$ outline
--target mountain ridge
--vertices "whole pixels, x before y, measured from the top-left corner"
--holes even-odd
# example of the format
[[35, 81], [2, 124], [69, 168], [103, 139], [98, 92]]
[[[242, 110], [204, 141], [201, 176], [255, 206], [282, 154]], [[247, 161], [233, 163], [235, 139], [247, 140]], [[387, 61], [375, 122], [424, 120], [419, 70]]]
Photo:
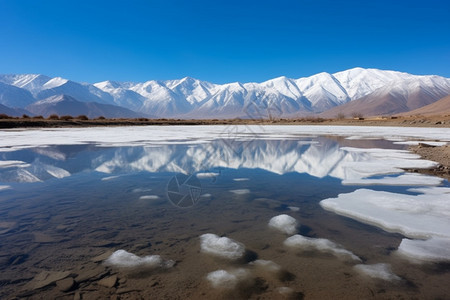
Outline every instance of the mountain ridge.
[[[23, 108], [37, 101], [60, 95], [68, 95], [81, 102], [95, 102], [123, 107], [138, 113], [163, 118], [191, 118], [195, 119], [216, 118], [242, 118], [269, 117], [269, 110], [272, 117], [292, 117], [334, 113], [333, 109], [339, 108], [346, 109], [346, 105], [353, 107], [365, 115], [369, 115], [373, 112], [381, 114], [395, 114], [427, 105], [445, 96], [450, 94], [450, 79], [434, 75], [414, 75], [402, 72], [373, 69], [355, 68], [331, 74], [324, 72], [307, 77], [294, 79], [283, 76], [260, 82], [215, 84], [190, 77], [172, 80], [151, 80], [139, 83], [114, 81], [108, 80], [91, 84], [87, 83], [80, 83], [59, 77], [52, 78], [41, 74], [0, 75], [0, 104], [13, 108]], [[370, 108], [365, 108], [351, 103], [365, 98], [375, 99], [362, 101]], [[416, 84], [421, 87], [415, 98], [407, 96], [415, 92]], [[12, 90], [19, 94], [19, 88], [22, 94], [14, 99]], [[410, 86], [404, 86], [404, 82], [409, 82]], [[399, 107], [390, 110], [391, 105]], [[25, 93], [27, 100], [23, 100]]]

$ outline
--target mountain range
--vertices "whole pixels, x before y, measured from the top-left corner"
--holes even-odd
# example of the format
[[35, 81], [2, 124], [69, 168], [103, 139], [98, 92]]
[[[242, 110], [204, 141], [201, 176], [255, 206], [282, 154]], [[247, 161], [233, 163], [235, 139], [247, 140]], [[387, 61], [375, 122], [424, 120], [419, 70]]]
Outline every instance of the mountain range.
[[228, 118], [245, 118], [296, 117], [316, 115], [327, 117], [334, 117], [341, 113], [350, 116], [355, 113], [366, 116], [406, 113], [431, 104], [450, 94], [450, 79], [434, 75], [422, 76], [399, 72], [374, 69], [355, 68], [332, 74], [323, 72], [312, 76], [296, 79], [280, 77], [260, 83], [238, 83], [216, 84], [188, 77], [182, 79], [161, 81], [152, 80], [140, 83], [105, 81], [92, 84], [76, 82], [58, 77], [53, 78], [43, 75], [32, 74], [18, 75], [0, 75], [0, 113], [20, 115], [26, 110], [31, 114], [47, 116], [53, 114], [74, 116], [84, 114], [90, 117], [103, 116], [109, 118], [128, 117], [179, 118], [193, 119]]

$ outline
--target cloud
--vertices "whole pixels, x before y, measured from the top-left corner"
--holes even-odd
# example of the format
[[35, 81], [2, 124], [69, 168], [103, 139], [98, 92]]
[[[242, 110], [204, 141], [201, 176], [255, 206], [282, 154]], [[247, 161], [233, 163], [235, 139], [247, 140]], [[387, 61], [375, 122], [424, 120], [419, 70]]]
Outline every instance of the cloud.
[[298, 223], [296, 219], [288, 215], [284, 214], [271, 218], [268, 224], [269, 226], [289, 235], [294, 234], [297, 230]]
[[201, 247], [201, 251], [205, 253], [224, 258], [232, 260], [235, 260], [240, 258], [244, 255], [245, 251], [245, 247], [244, 245], [229, 238], [225, 237], [220, 237], [215, 234], [209, 233], [200, 236]]
[[306, 237], [298, 234], [290, 237], [285, 240], [284, 243], [286, 246], [304, 250], [306, 251], [315, 250], [326, 253], [329, 253], [337, 257], [357, 261], [361, 261], [361, 259], [350, 251], [346, 250], [339, 245], [327, 239], [321, 238], [314, 238]]

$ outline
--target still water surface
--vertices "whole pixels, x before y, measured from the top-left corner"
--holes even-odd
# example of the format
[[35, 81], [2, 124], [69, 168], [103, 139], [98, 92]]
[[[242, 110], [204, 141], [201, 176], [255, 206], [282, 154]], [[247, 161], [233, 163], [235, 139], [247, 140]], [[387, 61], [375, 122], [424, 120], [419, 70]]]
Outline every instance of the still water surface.
[[[0, 192], [0, 298], [19, 296], [48, 299], [54, 298], [71, 299], [80, 295], [84, 299], [119, 297], [126, 299], [208, 299], [212, 298], [307, 299], [387, 299], [397, 298], [448, 299], [450, 277], [449, 264], [437, 263], [417, 264], [393, 254], [404, 236], [386, 231], [324, 210], [319, 204], [321, 200], [357, 190], [357, 186], [341, 185], [347, 175], [342, 168], [343, 163], [364, 161], [368, 158], [364, 152], [347, 152], [341, 146], [396, 149], [404, 147], [384, 140], [346, 140], [334, 137], [299, 137], [295, 139], [277, 139], [231, 142], [221, 140], [209, 142], [142, 146], [99, 147], [93, 144], [52, 146], [22, 149], [0, 153], [0, 160], [22, 162], [0, 169], [0, 186], [9, 186]], [[401, 280], [386, 280], [370, 278], [355, 271], [355, 263], [316, 250], [300, 251], [286, 247], [283, 243], [288, 236], [268, 227], [269, 219], [280, 214], [287, 214], [299, 221], [298, 233], [309, 237], [329, 239], [358, 256], [366, 264], [387, 263]], [[245, 245], [247, 255], [239, 261], [220, 259], [201, 252], [199, 235], [210, 233], [231, 238]], [[172, 268], [123, 269], [105, 265], [103, 260], [120, 248], [139, 256], [159, 255], [164, 259], [176, 261]], [[231, 270], [244, 267], [251, 274], [231, 288], [212, 286], [206, 279], [207, 274], [220, 269]], [[270, 260], [281, 266], [281, 271], [275, 272], [249, 264], [256, 259]], [[410, 187], [374, 186], [370, 189], [406, 193]], [[64, 278], [69, 287], [65, 288], [54, 282]], [[113, 287], [109, 287], [102, 279], [111, 279]], [[180, 186], [188, 178], [187, 186]]]

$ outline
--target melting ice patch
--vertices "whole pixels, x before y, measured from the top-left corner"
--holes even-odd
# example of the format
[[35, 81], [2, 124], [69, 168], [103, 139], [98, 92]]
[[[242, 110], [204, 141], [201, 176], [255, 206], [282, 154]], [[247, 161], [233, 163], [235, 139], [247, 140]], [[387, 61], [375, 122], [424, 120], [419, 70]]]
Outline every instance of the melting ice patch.
[[261, 268], [267, 271], [272, 272], [277, 272], [281, 271], [281, 266], [272, 261], [268, 260], [263, 260], [259, 259], [249, 263], [249, 264], [259, 268]]
[[29, 167], [30, 165], [22, 161], [12, 160], [9, 160], [5, 161], [0, 161], [0, 168], [6, 168], [21, 167], [19, 168]]
[[410, 195], [364, 189], [360, 189], [351, 193], [341, 194], [336, 198], [331, 198], [320, 201], [320, 205], [325, 209], [334, 212], [340, 215], [346, 216], [368, 224], [374, 225], [388, 231], [400, 233], [408, 237], [417, 238], [428, 238], [434, 236], [450, 238], [450, 194], [446, 193], [438, 196], [429, 194], [414, 195]]
[[326, 253], [329, 253], [337, 257], [357, 261], [361, 261], [361, 259], [350, 251], [346, 250], [339, 245], [327, 239], [321, 238], [311, 238], [296, 234], [286, 239], [283, 243], [287, 246], [308, 251], [315, 250]]
[[242, 195], [249, 194], [250, 192], [250, 190], [248, 189], [238, 189], [234, 190], [230, 190], [230, 192], [234, 193], [236, 195]]
[[159, 196], [155, 195], [143, 195], [145, 196], [140, 196], [140, 198], [138, 199], [143, 200], [156, 200], [160, 198]]
[[359, 264], [354, 266], [354, 269], [358, 272], [364, 275], [374, 278], [386, 280], [388, 281], [401, 280], [401, 278], [393, 273], [389, 264], [379, 263], [377, 264], [367, 265], [363, 264]]
[[202, 178], [211, 178], [216, 177], [220, 175], [219, 173], [211, 172], [201, 172], [203, 173], [198, 173], [197, 172], [196, 177], [201, 179]]
[[361, 178], [347, 179], [342, 181], [342, 185], [393, 185], [397, 186], [420, 185], [426, 185], [433, 186], [438, 185], [442, 183], [443, 179], [438, 177], [412, 173], [407, 173], [397, 176], [387, 176], [380, 178]]
[[224, 270], [219, 270], [209, 273], [206, 278], [214, 288], [230, 289], [234, 289], [239, 283], [249, 278], [251, 273], [247, 270], [242, 268], [232, 270], [228, 271]]
[[427, 240], [420, 240], [402, 239], [402, 240], [398, 248], [398, 254], [402, 255], [413, 260], [428, 261], [450, 261], [450, 238], [433, 237]]
[[117, 267], [124, 268], [135, 268], [139, 267], [150, 268], [169, 268], [171, 267], [176, 263], [172, 260], [166, 260], [162, 259], [160, 255], [151, 255], [140, 257], [134, 254], [121, 249], [114, 252], [110, 257], [105, 260], [105, 264]]
[[217, 234], [208, 233], [200, 236], [201, 247], [201, 251], [205, 253], [224, 258], [232, 260], [236, 260], [240, 258], [244, 255], [245, 251], [245, 247], [243, 244], [226, 237], [219, 237]]
[[296, 219], [288, 215], [284, 214], [273, 217], [270, 220], [268, 224], [270, 228], [271, 227], [280, 231], [286, 234], [290, 235], [294, 234], [297, 230], [298, 223]]
[[4, 185], [0, 185], [0, 191], [10, 189], [11, 187], [12, 186]]
[[233, 181], [238, 181], [236, 182], [243, 181], [247, 181], [250, 179], [248, 178], [234, 178]]

